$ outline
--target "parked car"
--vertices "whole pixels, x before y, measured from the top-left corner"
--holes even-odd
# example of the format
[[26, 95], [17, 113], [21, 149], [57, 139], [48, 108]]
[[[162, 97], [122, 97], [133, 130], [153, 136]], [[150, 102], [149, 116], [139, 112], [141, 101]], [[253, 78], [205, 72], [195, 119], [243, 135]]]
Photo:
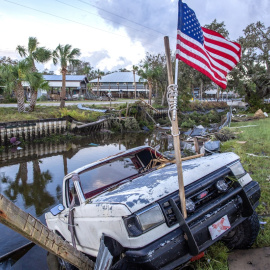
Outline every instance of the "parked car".
[[77, 94], [73, 94], [75, 95], [72, 95], [72, 99], [77, 99], [82, 98], [83, 100], [84, 96], [85, 95], [80, 94], [82, 95]]
[[45, 215], [47, 224], [50, 229], [75, 246], [79, 250], [92, 257], [102, 256], [103, 249], [98, 250], [105, 245], [111, 255], [112, 269], [172, 269], [183, 264], [202, 252], [214, 243], [220, 240], [224, 241], [230, 248], [247, 248], [253, 244], [259, 231], [259, 222], [255, 209], [258, 205], [260, 196], [260, 187], [244, 169], [237, 155], [233, 153], [219, 153], [204, 157], [183, 161], [183, 175], [185, 187], [187, 218], [183, 218], [180, 205], [177, 169], [176, 164], [169, 162], [164, 162], [165, 158], [157, 151], [147, 146], [141, 146], [97, 161], [77, 169], [63, 178], [63, 203], [57, 206]]

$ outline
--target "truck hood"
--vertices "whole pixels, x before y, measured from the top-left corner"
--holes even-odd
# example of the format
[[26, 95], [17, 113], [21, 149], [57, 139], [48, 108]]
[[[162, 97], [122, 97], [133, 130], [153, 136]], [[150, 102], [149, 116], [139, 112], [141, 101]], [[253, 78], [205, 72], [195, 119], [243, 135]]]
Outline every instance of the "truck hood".
[[[99, 204], [101, 203], [124, 204], [131, 212], [135, 212], [179, 189], [178, 182], [178, 177], [176, 164], [173, 164], [151, 172], [126, 183], [111, 191], [107, 191], [94, 199], [90, 202]], [[207, 175], [239, 159], [237, 155], [233, 153], [223, 153], [221, 154], [215, 154], [210, 156], [193, 159], [191, 160], [183, 161], [182, 165], [184, 184], [186, 186]]]

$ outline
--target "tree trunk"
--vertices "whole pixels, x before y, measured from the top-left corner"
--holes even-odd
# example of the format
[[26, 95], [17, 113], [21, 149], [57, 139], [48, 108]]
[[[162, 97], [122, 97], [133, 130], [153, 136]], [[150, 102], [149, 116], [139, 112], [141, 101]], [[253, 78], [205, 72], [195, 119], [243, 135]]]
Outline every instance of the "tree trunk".
[[137, 88], [135, 76], [135, 70], [133, 70], [134, 82], [134, 96], [135, 100], [137, 96], [136, 94]]
[[217, 89], [217, 101], [219, 101], [220, 90], [218, 86]]
[[164, 106], [167, 92], [167, 87], [165, 87], [165, 89], [162, 95], [161, 107], [162, 106]]
[[201, 101], [202, 99], [203, 85], [203, 81], [201, 79], [200, 88], [200, 92], [199, 97]]
[[37, 92], [33, 90], [31, 90], [31, 95], [29, 109], [30, 112], [34, 111], [36, 105], [37, 97]]
[[65, 107], [66, 90], [66, 70], [62, 70], [62, 87], [60, 97], [60, 107], [61, 109]]
[[97, 90], [97, 95], [100, 96], [99, 89], [99, 75], [98, 77]]
[[22, 85], [20, 81], [17, 85], [17, 89], [16, 93], [17, 99], [17, 104], [18, 112], [25, 112], [24, 96], [24, 90]]
[[152, 92], [152, 82], [149, 82], [149, 103], [151, 106]]

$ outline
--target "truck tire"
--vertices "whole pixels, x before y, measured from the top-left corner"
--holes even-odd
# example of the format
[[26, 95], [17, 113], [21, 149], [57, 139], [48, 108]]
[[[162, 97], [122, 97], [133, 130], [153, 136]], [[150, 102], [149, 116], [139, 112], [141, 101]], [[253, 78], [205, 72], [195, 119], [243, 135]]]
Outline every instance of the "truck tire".
[[255, 241], [258, 235], [260, 227], [260, 225], [257, 213], [254, 210], [253, 214], [244, 221], [238, 225], [235, 229], [229, 232], [222, 240], [226, 245], [229, 249], [246, 249], [251, 247]]

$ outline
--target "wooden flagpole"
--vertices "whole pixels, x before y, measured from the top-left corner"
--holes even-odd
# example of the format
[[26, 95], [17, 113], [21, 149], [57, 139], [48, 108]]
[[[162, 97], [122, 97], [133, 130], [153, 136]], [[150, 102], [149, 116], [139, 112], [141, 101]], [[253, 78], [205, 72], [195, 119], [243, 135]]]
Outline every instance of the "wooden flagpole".
[[[171, 117], [172, 121], [172, 132], [174, 144], [175, 156], [177, 168], [178, 175], [179, 193], [182, 213], [184, 218], [188, 217], [187, 216], [186, 208], [185, 195], [183, 176], [181, 157], [180, 142], [180, 136], [178, 125], [177, 115], [176, 110], [176, 106], [175, 109], [172, 113], [174, 117]], [[169, 37], [165, 35], [164, 39], [165, 51], [166, 55], [167, 65], [168, 79], [169, 85], [173, 85], [173, 76], [171, 59], [170, 52]], [[177, 99], [177, 96], [175, 96], [174, 99]], [[177, 85], [177, 80], [175, 84]], [[174, 100], [175, 102], [176, 104], [176, 100]]]

